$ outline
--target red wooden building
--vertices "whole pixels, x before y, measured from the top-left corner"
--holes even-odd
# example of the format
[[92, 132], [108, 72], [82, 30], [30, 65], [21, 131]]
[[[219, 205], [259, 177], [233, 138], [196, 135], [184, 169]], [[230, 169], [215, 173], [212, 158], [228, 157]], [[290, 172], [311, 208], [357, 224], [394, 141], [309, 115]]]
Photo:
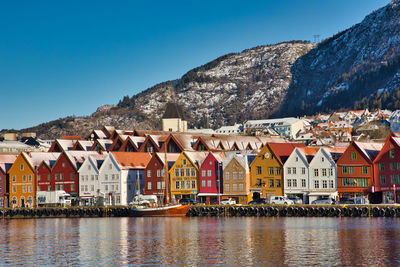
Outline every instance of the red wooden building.
[[373, 188], [374, 174], [373, 161], [380, 151], [382, 147], [382, 143], [365, 143], [353, 141], [347, 148], [337, 162], [337, 185], [339, 197], [347, 197], [364, 196], [369, 198]]
[[8, 171], [17, 158], [19, 156], [16, 154], [0, 154], [0, 208], [7, 207], [9, 207], [9, 178]]
[[153, 154], [151, 159], [149, 163], [145, 169], [145, 178], [144, 195], [156, 195], [160, 204], [164, 204], [166, 200], [165, 198], [166, 194], [166, 182], [165, 175], [166, 171], [165, 164], [165, 157], [167, 157], [168, 169], [173, 166], [175, 162], [179, 157], [180, 153], [166, 153], [168, 154], [158, 152]]
[[217, 204], [222, 196], [223, 191], [222, 162], [222, 158], [220, 153], [212, 153], [210, 152], [205, 159], [201, 165], [199, 171], [199, 191], [198, 198], [201, 203], [205, 203], [207, 205], [213, 204]]
[[373, 193], [375, 203], [400, 203], [400, 194], [397, 192], [400, 188], [400, 138], [390, 134], [386, 139], [382, 149], [374, 161], [374, 195]]

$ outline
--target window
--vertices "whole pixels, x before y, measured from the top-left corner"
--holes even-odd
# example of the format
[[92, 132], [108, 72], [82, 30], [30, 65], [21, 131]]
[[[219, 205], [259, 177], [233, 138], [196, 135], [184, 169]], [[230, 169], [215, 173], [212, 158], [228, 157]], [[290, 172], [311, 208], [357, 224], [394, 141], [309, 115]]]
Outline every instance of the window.
[[207, 182], [207, 187], [211, 187], [212, 183], [211, 179], [210, 181], [209, 179]]
[[230, 176], [229, 178], [230, 174], [231, 173], [227, 172], [225, 174], [225, 180], [229, 180]]
[[195, 168], [191, 168], [191, 175], [192, 177], [196, 176], [196, 173]]
[[314, 188], [318, 189], [319, 187], [319, 180], [315, 180], [314, 183]]
[[152, 183], [150, 182], [148, 182], [148, 187], [147, 185], [149, 191], [150, 190], [152, 189]]
[[232, 185], [233, 189], [232, 187], [233, 192], [236, 192], [237, 190], [237, 184], [236, 183]]
[[186, 168], [186, 175], [188, 178], [191, 174], [189, 173], [191, 173], [189, 168]]
[[204, 177], [206, 176], [206, 170], [202, 170], [201, 174], [202, 172], [201, 176], [202, 174], [202, 177]]
[[108, 175], [106, 173], [105, 175], [105, 179], [107, 182], [108, 178]]
[[39, 181], [41, 181], [41, 175], [37, 175], [38, 182]]
[[84, 189], [84, 185], [81, 185], [81, 190], [83, 193]]
[[[279, 175], [280, 175], [281, 171], [280, 167], [276, 167], [276, 174]], [[295, 172], [294, 173], [295, 175]]]
[[306, 172], [306, 168], [304, 167], [302, 167], [302, 174], [305, 174]]
[[351, 160], [356, 160], [357, 159], [357, 155], [356, 152], [351, 152]]
[[28, 186], [28, 193], [32, 193], [32, 186]]
[[196, 187], [196, 181], [192, 181], [192, 188], [195, 189]]
[[91, 175], [91, 180], [94, 181], [94, 175]]
[[262, 170], [261, 166], [256, 166], [256, 174], [260, 175], [261, 173], [262, 175]]
[[306, 186], [306, 179], [301, 179], [301, 185], [304, 189]]
[[16, 182], [16, 176], [14, 174], [12, 177], [12, 182]]
[[327, 172], [326, 168], [323, 168], [322, 171], [322, 176], [327, 176]]
[[230, 190], [230, 185], [228, 184], [224, 184], [224, 190], [225, 192], [229, 192]]
[[347, 174], [348, 173], [347, 168], [347, 166], [342, 166], [342, 174]]
[[161, 182], [157, 182], [157, 189], [160, 190], [161, 188]]
[[386, 184], [386, 176], [384, 175], [380, 175], [380, 184], [382, 185]]
[[366, 166], [362, 166], [362, 174], [368, 174], [368, 167]]
[[112, 169], [112, 164], [109, 164], [109, 169]]
[[333, 174], [333, 168], [330, 168], [329, 171], [329, 176], [332, 176]]
[[269, 179], [269, 187], [274, 187], [274, 180], [273, 179]]
[[181, 169], [180, 170], [180, 176], [183, 177], [185, 176], [185, 169], [183, 168]]
[[324, 162], [324, 159], [326, 158], [322, 157], [321, 158], [321, 162]]
[[292, 187], [292, 180], [290, 179], [287, 180], [287, 185], [288, 187]]
[[27, 187], [26, 186], [22, 186], [22, 193], [26, 193], [27, 191]]
[[26, 175], [23, 175], [22, 177], [22, 181], [25, 182], [26, 182]]
[[181, 189], [185, 189], [185, 181], [181, 181], [180, 183]]
[[293, 179], [292, 181], [293, 185], [293, 187], [297, 187], [297, 179]]
[[392, 160], [395, 156], [395, 152], [393, 148], [392, 150], [389, 151], [389, 155], [391, 159], [392, 157]]
[[180, 172], [178, 168], [176, 168], [175, 171], [175, 176], [178, 177], [179, 177]]
[[357, 178], [357, 187], [368, 187], [368, 178]]
[[[74, 184], [71, 184], [70, 186], [70, 190], [73, 191], [75, 191], [75, 187]], [[94, 191], [94, 188], [91, 190]], [[93, 184], [92, 187], [94, 187]]]
[[162, 189], [165, 189], [165, 181], [163, 181], [162, 184]]
[[396, 184], [396, 175], [392, 174], [393, 175], [390, 175], [391, 180], [391, 184]]
[[[293, 174], [296, 174], [296, 167], [294, 167], [292, 168]], [[277, 174], [278, 174], [278, 173], [277, 172]]]
[[147, 170], [147, 177], [149, 177], [150, 179], [151, 175], [151, 170]]
[[314, 176], [316, 177], [320, 176], [319, 175], [318, 169], [314, 169]]
[[323, 180], [322, 183], [322, 188], [326, 189], [327, 187], [327, 180]]
[[239, 180], [243, 180], [244, 176], [243, 172], [241, 172], [243, 171], [239, 172]]
[[351, 166], [349, 167], [348, 168], [348, 173], [350, 174], [354, 174], [354, 168], [355, 167]]
[[392, 162], [390, 164], [390, 170], [395, 170], [395, 164], [396, 163]]
[[201, 186], [204, 187], [206, 187], [206, 180], [202, 180]]
[[177, 181], [175, 183], [175, 189], [180, 189], [180, 183], [181, 182]]
[[233, 178], [233, 180], [236, 180], [237, 178], [237, 172], [233, 172], [233, 176], [232, 174]]
[[295, 161], [298, 162], [298, 157], [297, 158], [296, 156]]
[[12, 193], [16, 193], [17, 189], [16, 191], [16, 186], [12, 186]]
[[182, 159], [182, 164], [184, 165], [188, 164], [187, 163], [186, 159]]
[[274, 173], [273, 167], [269, 167], [268, 169], [268, 173], [269, 175], [273, 175]]
[[20, 164], [20, 169], [21, 171], [24, 170], [24, 164]]
[[379, 163], [379, 169], [380, 171], [384, 171], [385, 169], [384, 163]]
[[332, 180], [329, 181], [329, 186], [330, 188], [334, 188], [334, 181]]
[[65, 168], [66, 165], [65, 162], [62, 162], [62, 168]]
[[161, 170], [159, 168], [157, 171], [157, 177], [161, 177]]
[[64, 190], [64, 184], [60, 184], [59, 186], [60, 190]]
[[70, 180], [74, 180], [74, 173], [70, 173]]
[[49, 184], [48, 187], [47, 191], [50, 191], [51, 190], [51, 186]]
[[288, 167], [287, 172], [287, 174], [291, 174], [291, 169], [292, 168]]
[[241, 182], [239, 185], [239, 191], [244, 191], [244, 186]]
[[212, 174], [211, 170], [207, 170], [207, 176], [210, 177], [212, 176]]

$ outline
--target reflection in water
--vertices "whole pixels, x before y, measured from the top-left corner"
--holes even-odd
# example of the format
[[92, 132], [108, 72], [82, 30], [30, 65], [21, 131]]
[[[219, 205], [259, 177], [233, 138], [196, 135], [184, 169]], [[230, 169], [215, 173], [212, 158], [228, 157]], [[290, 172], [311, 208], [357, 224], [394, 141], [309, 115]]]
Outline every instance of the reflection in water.
[[6, 220], [0, 221], [0, 249], [2, 264], [23, 265], [133, 265], [141, 264], [158, 265], [215, 265], [219, 264], [234, 265], [271, 265], [298, 266], [321, 265], [399, 265], [400, 261], [400, 220], [391, 218], [188, 218], [87, 218]]

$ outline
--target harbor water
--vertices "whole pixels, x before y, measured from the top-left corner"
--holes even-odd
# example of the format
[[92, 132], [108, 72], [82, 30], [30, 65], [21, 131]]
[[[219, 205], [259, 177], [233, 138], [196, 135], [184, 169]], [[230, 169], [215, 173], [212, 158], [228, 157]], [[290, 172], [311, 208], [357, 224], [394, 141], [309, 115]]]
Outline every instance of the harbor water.
[[400, 219], [396, 218], [296, 217], [219, 217], [145, 218], [68, 218], [0, 220], [0, 245], [1, 265], [73, 265], [89, 266], [102, 265], [122, 266], [131, 265], [173, 265], [196, 266], [214, 265], [243, 266], [253, 265], [296, 266], [324, 265], [328, 266], [361, 265], [381, 266], [385, 265], [400, 266]]

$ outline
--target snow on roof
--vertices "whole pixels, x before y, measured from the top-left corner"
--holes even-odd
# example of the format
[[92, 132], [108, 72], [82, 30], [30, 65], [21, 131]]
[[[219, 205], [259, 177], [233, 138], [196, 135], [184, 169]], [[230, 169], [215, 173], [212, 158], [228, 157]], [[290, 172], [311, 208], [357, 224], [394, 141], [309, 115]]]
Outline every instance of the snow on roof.
[[366, 143], [355, 141], [354, 140], [355, 145], [359, 147], [363, 154], [372, 161], [374, 160], [379, 153], [383, 146], [383, 143]]
[[169, 153], [157, 152], [155, 153], [162, 163], [164, 166], [165, 164], [165, 155], [167, 158], [167, 162], [174, 162], [179, 158], [180, 154], [181, 153]]
[[34, 168], [38, 167], [43, 161], [47, 163], [50, 167], [50, 161], [55, 161], [58, 159], [61, 154], [62, 153], [56, 152], [22, 152], [30, 165]]
[[14, 163], [18, 156], [18, 154], [0, 154], [0, 169], [5, 173], [7, 173], [12, 164]]

